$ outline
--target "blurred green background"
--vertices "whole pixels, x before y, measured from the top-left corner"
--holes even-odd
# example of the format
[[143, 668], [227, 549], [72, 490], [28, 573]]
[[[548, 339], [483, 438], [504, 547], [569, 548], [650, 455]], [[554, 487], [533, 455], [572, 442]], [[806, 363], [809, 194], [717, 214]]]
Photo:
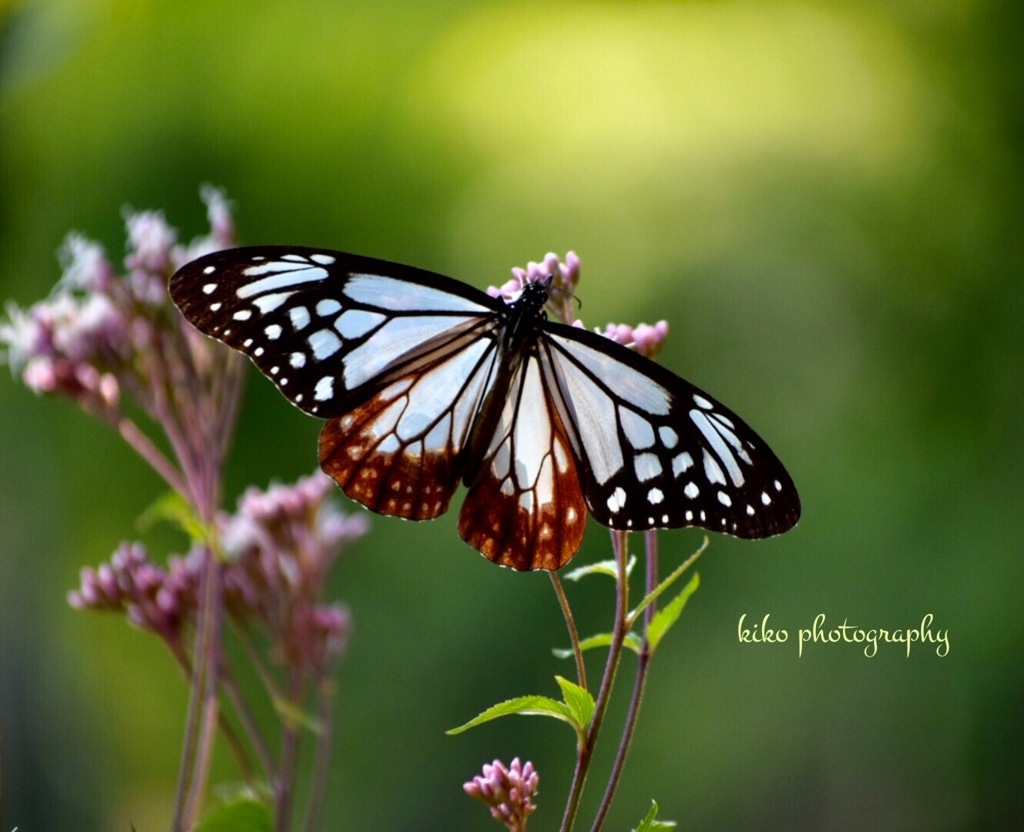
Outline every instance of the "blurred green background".
[[[742, 413], [772, 444], [800, 487], [805, 517], [794, 533], [760, 544], [715, 537], [700, 566], [702, 585], [655, 661], [631, 763], [606, 829], [631, 829], [654, 799], [686, 829], [985, 830], [1022, 828], [1024, 714], [1022, 363], [1024, 14], [1018, 1], [472, 3], [464, 0], [226, 3], [203, 0], [55, 0], [7, 5], [0, 18], [0, 296], [26, 305], [47, 293], [59, 274], [54, 252], [71, 228], [104, 242], [115, 259], [123, 253], [122, 207], [161, 208], [187, 239], [205, 230], [200, 183], [226, 187], [245, 242], [321, 245], [417, 264], [482, 286], [503, 282], [510, 266], [572, 248], [583, 257], [582, 314], [588, 324], [668, 318], [673, 331], [660, 360]], [[187, 690], [159, 644], [111, 617], [74, 613], [64, 602], [81, 566], [105, 560], [162, 488], [115, 435], [62, 402], [38, 399], [14, 381], [0, 380], [0, 831], [166, 829], [178, 763]], [[533, 759], [542, 775], [538, 830], [557, 828], [574, 755], [568, 731], [550, 721], [513, 718], [452, 739], [442, 733], [496, 701], [526, 692], [556, 694], [552, 674], [572, 671], [547, 652], [566, 638], [547, 577], [498, 570], [458, 541], [454, 513], [424, 526], [375, 517], [373, 533], [338, 565], [331, 593], [352, 605], [356, 628], [338, 689], [339, 726], [326, 829], [496, 829], [459, 786], [494, 757]], [[312, 470], [317, 427], [253, 374], [230, 468], [229, 494]], [[914, 628], [927, 613], [950, 635], [949, 656], [885, 645], [870, 659], [855, 645], [815, 646], [798, 659], [794, 638], [819, 613], [865, 627]], [[611, 612], [607, 586], [570, 586], [584, 632], [602, 629]], [[741, 614], [791, 631], [787, 645], [739, 645], [736, 625]], [[663, 565], [678, 564], [702, 539], [695, 530], [661, 533]], [[609, 535], [592, 526], [579, 563], [609, 557]], [[145, 537], [157, 552], [185, 544], [167, 531]], [[600, 784], [615, 740], [609, 731], [592, 780]], [[218, 755], [215, 780], [236, 776], [225, 754]]]

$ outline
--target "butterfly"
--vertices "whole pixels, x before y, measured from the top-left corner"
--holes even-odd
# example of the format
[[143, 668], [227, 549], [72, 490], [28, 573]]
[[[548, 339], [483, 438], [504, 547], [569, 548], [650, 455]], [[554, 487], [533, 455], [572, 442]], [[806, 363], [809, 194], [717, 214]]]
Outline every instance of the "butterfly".
[[454, 279], [409, 266], [323, 249], [263, 245], [215, 252], [188, 263], [173, 276], [168, 287], [175, 305], [197, 329], [246, 354], [292, 403], [310, 415], [326, 419], [319, 438], [319, 463], [348, 496], [376, 513], [414, 520], [434, 519], [445, 512], [460, 481], [469, 487], [457, 521], [461, 538], [492, 561], [519, 570], [561, 568], [580, 548], [588, 515], [609, 528], [629, 531], [695, 526], [743, 538], [764, 538], [787, 531], [800, 519], [800, 502], [791, 478], [774, 453], [746, 423], [718, 401], [660, 365], [595, 332], [546, 319], [544, 308], [552, 291], [551, 278], [526, 283], [517, 297], [507, 302]]

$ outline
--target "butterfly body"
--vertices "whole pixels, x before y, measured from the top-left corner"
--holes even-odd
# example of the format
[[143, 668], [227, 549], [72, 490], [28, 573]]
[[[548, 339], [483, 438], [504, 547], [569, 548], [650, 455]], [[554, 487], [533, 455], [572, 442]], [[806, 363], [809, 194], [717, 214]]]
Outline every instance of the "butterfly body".
[[446, 511], [460, 480], [469, 488], [459, 516], [459, 535], [491, 560], [518, 569], [557, 569], [580, 548], [588, 512], [604, 525], [621, 529], [699, 526], [741, 537], [765, 537], [788, 530], [799, 518], [799, 501], [789, 475], [768, 447], [735, 414], [670, 371], [593, 332], [547, 320], [544, 310], [552, 280], [529, 283], [509, 304], [453, 279], [406, 266], [328, 250], [287, 247], [253, 247], [213, 253], [184, 266], [170, 281], [171, 296], [187, 318], [202, 331], [246, 353], [296, 406], [326, 420], [319, 441], [320, 465], [350, 497], [379, 513], [415, 520], [433, 519]]

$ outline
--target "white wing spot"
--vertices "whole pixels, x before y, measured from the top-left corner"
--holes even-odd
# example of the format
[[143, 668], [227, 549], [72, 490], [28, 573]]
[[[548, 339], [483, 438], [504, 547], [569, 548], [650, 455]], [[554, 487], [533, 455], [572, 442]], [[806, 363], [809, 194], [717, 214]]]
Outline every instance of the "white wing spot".
[[316, 304], [315, 309], [318, 315], [325, 317], [335, 314], [341, 310], [341, 304], [336, 299], [330, 298], [320, 300]]
[[248, 348], [252, 346], [253, 340], [252, 338], [247, 338], [243, 343], [243, 347]]
[[[203, 293], [209, 295], [217, 290], [218, 284], [214, 282], [205, 284], [202, 288]], [[204, 270], [204, 274], [212, 273], [214, 270], [214, 266], [209, 266]]]
[[209, 307], [211, 311], [216, 312], [221, 309], [223, 304], [221, 302], [212, 303]]
[[333, 265], [336, 261], [335, 257], [327, 254], [317, 253], [319, 254], [313, 254], [310, 259], [320, 265]]
[[668, 524], [669, 522], [669, 515], [667, 514], [663, 514], [661, 520], [662, 524]]
[[326, 270], [309, 265], [307, 260], [299, 263], [278, 261], [271, 261], [245, 269], [244, 274], [251, 277], [269, 275], [237, 288], [236, 293], [239, 300], [276, 290], [296, 287], [300, 284], [318, 281], [328, 277]]
[[696, 410], [690, 410], [689, 415], [694, 423], [727, 470], [734, 486], [741, 487], [744, 481], [744, 476], [734, 455], [730, 449], [730, 445], [742, 451], [742, 447], [733, 433], [710, 419], [703, 412]]
[[557, 441], [553, 444], [556, 467], [560, 473], [564, 473], [567, 471], [569, 463], [569, 458], [565, 448], [561, 441]]
[[699, 395], [694, 394], [693, 398], [694, 402], [699, 407], [705, 410], [713, 410], [713, 404], [705, 398]]
[[716, 460], [712, 456], [705, 448], [704, 453], [704, 469], [707, 479], [711, 482], [726, 485], [726, 479], [724, 473]]
[[781, 483], [777, 480], [774, 481], [774, 486], [777, 492], [781, 492], [782, 491], [782, 487]]
[[252, 316], [252, 309], [244, 309], [238, 311], [233, 314], [233, 319], [239, 321], [244, 321], [249, 320]]
[[302, 368], [306, 362], [306, 357], [304, 353], [300, 352], [293, 352], [290, 356], [289, 362], [293, 368]]
[[322, 360], [334, 354], [341, 348], [342, 344], [341, 340], [332, 330], [322, 329], [314, 332], [306, 339], [311, 348], [316, 359]]
[[260, 310], [262, 314], [266, 314], [275, 310], [281, 306], [294, 292], [279, 292], [277, 293], [267, 294], [255, 299], [253, 302]]
[[672, 468], [673, 474], [677, 479], [683, 473], [691, 468], [694, 464], [693, 459], [689, 452], [684, 452], [673, 458]]
[[275, 366], [271, 367], [269, 372], [273, 375], [277, 375], [280, 371], [280, 367], [278, 366]]
[[254, 357], [259, 357], [263, 355], [264, 353], [264, 348], [261, 346], [256, 348], [253, 352]]
[[283, 330], [281, 326], [277, 324], [271, 324], [264, 329], [265, 333], [270, 340], [277, 340], [281, 335]]
[[662, 474], [663, 470], [661, 463], [657, 455], [650, 452], [636, 455], [634, 462], [634, 469], [637, 477], [641, 482], [645, 482]]
[[693, 512], [688, 510], [685, 514], [685, 518], [687, 522], [692, 522], [693, 518]]
[[755, 512], [755, 510], [752, 506], [748, 504], [746, 507], [746, 512], [748, 516], [754, 516]]
[[684, 489], [684, 495], [690, 499], [694, 499], [698, 496], [700, 492], [698, 486], [693, 482], [689, 482]]
[[649, 421], [644, 418], [634, 411], [620, 406], [618, 410], [620, 422], [627, 439], [635, 449], [642, 450], [651, 447], [654, 443], [654, 431]]
[[324, 376], [316, 383], [314, 394], [314, 398], [318, 401], [327, 401], [333, 397], [333, 392], [334, 376]]
[[334, 328], [346, 338], [358, 338], [364, 335], [385, 321], [386, 317], [381, 313], [358, 309], [351, 309], [342, 313], [340, 317], [335, 321]]
[[289, 316], [293, 326], [296, 331], [300, 331], [310, 324], [311, 319], [309, 311], [306, 307], [300, 306], [289, 309]]
[[762, 492], [761, 497], [761, 501], [764, 506], [770, 505], [772, 501], [770, 497], [767, 492]]
[[651, 488], [647, 495], [648, 502], [654, 505], [660, 504], [664, 500], [664, 495], [660, 488]]
[[732, 503], [730, 496], [726, 492], [722, 491], [717, 491], [717, 497], [718, 501], [725, 507], [731, 507]]
[[679, 438], [677, 433], [670, 426], [662, 426], [658, 428], [658, 433], [664, 447], [670, 450], [676, 446]]
[[626, 499], [626, 494], [621, 487], [617, 487], [613, 493], [609, 496], [607, 503], [609, 510], [614, 514], [616, 514], [624, 507]]

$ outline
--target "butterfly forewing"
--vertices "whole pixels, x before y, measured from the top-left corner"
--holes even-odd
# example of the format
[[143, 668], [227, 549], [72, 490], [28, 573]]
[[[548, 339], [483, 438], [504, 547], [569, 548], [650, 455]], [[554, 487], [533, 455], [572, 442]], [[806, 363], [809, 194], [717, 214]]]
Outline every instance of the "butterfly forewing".
[[570, 437], [582, 471], [588, 511], [601, 523], [612, 528], [630, 530], [697, 526], [743, 538], [759, 538], [781, 533], [794, 525], [799, 517], [799, 501], [789, 475], [763, 440], [730, 410], [683, 379], [627, 349], [584, 330], [549, 323], [544, 338], [548, 383], [559, 391], [558, 405], [564, 420], [578, 431]]
[[210, 254], [185, 266], [170, 280], [170, 293], [178, 308], [198, 329], [247, 354], [293, 403], [310, 414], [326, 418], [344, 414], [409, 369], [415, 359], [436, 349], [446, 350], [495, 325], [494, 316], [502, 305], [480, 291], [452, 279], [407, 266], [327, 250], [274, 246], [235, 249]]

